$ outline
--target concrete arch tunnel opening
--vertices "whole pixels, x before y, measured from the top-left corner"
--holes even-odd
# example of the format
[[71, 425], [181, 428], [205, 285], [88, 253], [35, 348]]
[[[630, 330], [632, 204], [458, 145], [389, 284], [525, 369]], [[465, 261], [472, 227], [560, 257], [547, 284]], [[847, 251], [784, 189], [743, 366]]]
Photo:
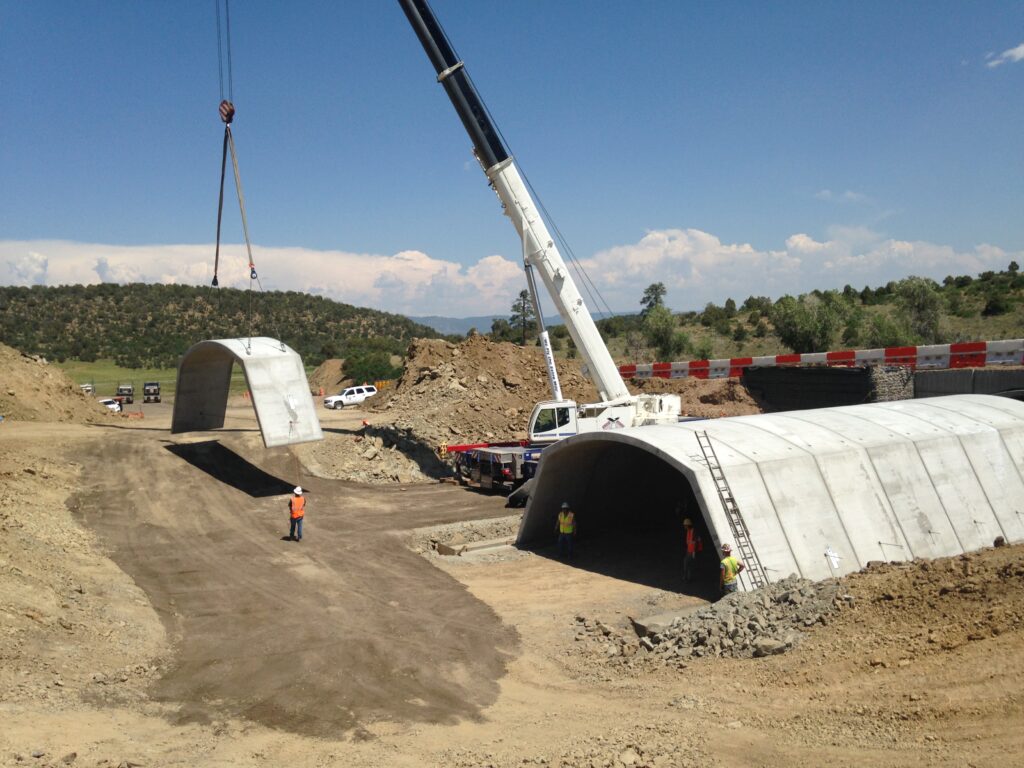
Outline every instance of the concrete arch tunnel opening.
[[[557, 515], [561, 501], [569, 501], [577, 515], [578, 535], [572, 564], [579, 568], [660, 589], [684, 592], [709, 598], [717, 593], [718, 577], [716, 550], [693, 485], [686, 472], [666, 458], [632, 444], [592, 440], [566, 455], [553, 452], [545, 459], [546, 471], [566, 479], [558, 484], [563, 493], [545, 492], [545, 497], [531, 499], [531, 516], [525, 516], [518, 543], [543, 555], [557, 558]], [[684, 519], [689, 517], [704, 543], [703, 553], [699, 554], [692, 583], [683, 582]]]
[[270, 448], [323, 439], [323, 435], [301, 359], [298, 353], [280, 341], [265, 337], [201, 341], [187, 350], [179, 365], [171, 428], [171, 434], [222, 429], [225, 424], [233, 366], [238, 365], [242, 370], [265, 447]]
[[[681, 562], [683, 545], [680, 516], [671, 513], [680, 499], [705, 535], [705, 557], [716, 558], [718, 544], [735, 539], [696, 433], [705, 433], [737, 504], [758, 560], [770, 582], [794, 574], [814, 580], [851, 573], [874, 561], [945, 557], [992, 546], [997, 539], [1013, 543], [1024, 537], [1024, 403], [1009, 398], [973, 394], [728, 418], [581, 434], [546, 448], [519, 532], [519, 546], [543, 547], [552, 542], [558, 506], [565, 499], [579, 510], [581, 546], [606, 539], [607, 563], [580, 563], [592, 569], [671, 589], [681, 574], [657, 570], [662, 564]], [[740, 589], [753, 588], [740, 575]]]

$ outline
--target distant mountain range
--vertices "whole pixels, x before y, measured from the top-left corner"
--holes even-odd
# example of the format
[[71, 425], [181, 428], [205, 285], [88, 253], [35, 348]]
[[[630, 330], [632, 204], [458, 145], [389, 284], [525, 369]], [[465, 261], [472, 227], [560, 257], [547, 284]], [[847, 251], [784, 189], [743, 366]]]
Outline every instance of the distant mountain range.
[[[427, 326], [444, 335], [464, 335], [474, 328], [481, 333], [489, 333], [494, 319], [507, 318], [507, 316], [480, 316], [461, 318], [456, 318], [440, 316], [409, 316], [410, 321]], [[592, 317], [596, 320], [615, 315], [627, 315], [638, 314], [635, 312], [595, 312]], [[545, 320], [550, 325], [556, 325], [561, 324], [561, 319], [554, 315], [546, 315]]]
[[427, 326], [444, 335], [465, 335], [473, 328], [482, 333], [488, 333], [494, 320], [500, 316], [481, 316], [461, 318], [456, 318], [440, 316], [409, 316], [410, 321]]

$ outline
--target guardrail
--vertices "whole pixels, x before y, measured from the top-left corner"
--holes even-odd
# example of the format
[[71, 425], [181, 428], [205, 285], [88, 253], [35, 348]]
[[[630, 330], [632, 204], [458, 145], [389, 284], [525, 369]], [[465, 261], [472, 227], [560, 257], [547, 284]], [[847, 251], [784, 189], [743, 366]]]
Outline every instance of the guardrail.
[[703, 379], [738, 377], [749, 367], [814, 366], [849, 367], [871, 365], [903, 366], [914, 369], [971, 368], [993, 365], [1024, 365], [1024, 339], [964, 342], [940, 345], [907, 346], [860, 350], [844, 350], [827, 352], [659, 363], [627, 365], [619, 366], [619, 372], [623, 377], [636, 379], [659, 378], [669, 379], [691, 377]]

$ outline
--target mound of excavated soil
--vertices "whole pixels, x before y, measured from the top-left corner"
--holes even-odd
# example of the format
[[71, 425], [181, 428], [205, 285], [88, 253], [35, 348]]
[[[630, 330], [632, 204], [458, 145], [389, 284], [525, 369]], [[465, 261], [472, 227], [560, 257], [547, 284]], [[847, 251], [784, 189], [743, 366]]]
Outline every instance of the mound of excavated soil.
[[343, 388], [345, 380], [343, 369], [344, 365], [344, 359], [327, 359], [309, 376], [308, 382], [312, 391], [316, 392], [322, 388], [326, 394], [336, 394]]
[[59, 369], [42, 360], [28, 356], [0, 343], [0, 414], [7, 420], [83, 423], [101, 421], [112, 415], [92, 397], [82, 393], [78, 386]]
[[388, 427], [381, 428], [369, 426], [352, 433], [336, 433], [328, 431], [323, 440], [299, 445], [294, 448], [304, 467], [317, 477], [375, 484], [428, 482], [450, 474], [448, 466], [439, 460], [437, 456], [417, 442]]
[[679, 393], [682, 403], [682, 411], [685, 415], [709, 418], [724, 416], [737, 416], [761, 413], [762, 409], [739, 379], [732, 378], [707, 380], [689, 377], [676, 379], [667, 379], [657, 378], [632, 380], [629, 384], [632, 391], [648, 393]]
[[[493, 342], [481, 336], [474, 336], [457, 345], [440, 340], [416, 340], [409, 346], [405, 371], [389, 398], [377, 406], [397, 428], [407, 430], [429, 444], [516, 440], [526, 438], [526, 422], [535, 403], [551, 397], [543, 356], [540, 348]], [[633, 392], [667, 392], [680, 394], [684, 414], [707, 417], [744, 415], [762, 412], [760, 408], [739, 380], [654, 379], [631, 382]], [[593, 384], [580, 372], [580, 360], [561, 360], [557, 362], [562, 389], [566, 397], [582, 402], [593, 402], [598, 398]]]
[[[475, 335], [458, 345], [440, 340], [415, 339], [408, 349], [405, 370], [389, 397], [376, 408], [397, 428], [408, 431], [430, 445], [522, 439], [526, 437], [526, 423], [535, 402], [552, 398], [542, 351], [536, 347], [523, 347], [510, 343], [494, 343], [482, 336]], [[596, 389], [579, 371], [579, 360], [558, 360], [558, 371], [564, 396], [584, 402], [592, 402], [597, 398]]]
[[1024, 625], [1024, 546], [1017, 544], [932, 560], [869, 564], [867, 568], [840, 579], [813, 583], [793, 576], [753, 592], [738, 593], [678, 619], [644, 645], [631, 630], [610, 628], [599, 620], [578, 616], [581, 652], [632, 668], [647, 662], [684, 664], [692, 657], [745, 657], [775, 655], [792, 649], [808, 632], [815, 636], [816, 651], [833, 660], [861, 657], [870, 668], [904, 667], [913, 662], [1007, 634], [1020, 633]]

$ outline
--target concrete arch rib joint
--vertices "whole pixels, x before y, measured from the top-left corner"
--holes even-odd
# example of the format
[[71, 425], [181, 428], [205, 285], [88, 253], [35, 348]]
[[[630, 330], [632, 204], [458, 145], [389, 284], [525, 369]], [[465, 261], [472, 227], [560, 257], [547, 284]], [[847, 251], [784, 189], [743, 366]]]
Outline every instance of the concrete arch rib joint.
[[184, 355], [179, 366], [171, 429], [172, 434], [220, 429], [224, 426], [232, 367], [236, 361], [243, 370], [265, 447], [269, 448], [324, 439], [301, 358], [294, 350], [277, 340], [265, 337], [202, 341], [192, 346]]
[[662, 472], [660, 482], [686, 484], [691, 489], [716, 547], [735, 538], [694, 433], [707, 431], [769, 581], [776, 581], [794, 573], [813, 580], [843, 575], [872, 562], [950, 556], [990, 546], [998, 535], [1013, 543], [1024, 538], [1024, 402], [985, 394], [941, 397], [679, 423], [582, 434], [546, 448], [516, 542], [522, 545], [542, 544], [553, 537], [558, 506], [564, 500], [573, 505], [585, 533], [588, 517], [587, 505], [610, 507], [623, 517], [648, 497], [664, 499], [672, 495], [641, 485], [652, 463], [663, 463], [675, 471]]

